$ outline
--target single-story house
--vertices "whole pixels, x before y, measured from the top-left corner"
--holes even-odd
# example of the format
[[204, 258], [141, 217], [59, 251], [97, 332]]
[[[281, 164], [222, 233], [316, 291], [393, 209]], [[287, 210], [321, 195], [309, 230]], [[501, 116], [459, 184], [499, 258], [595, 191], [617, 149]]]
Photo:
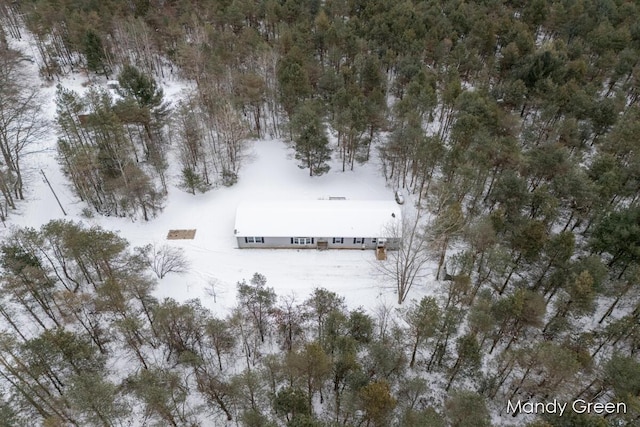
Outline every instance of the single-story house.
[[394, 249], [398, 247], [401, 239], [401, 209], [394, 201], [349, 200], [331, 199], [329, 200], [260, 201], [243, 202], [237, 209], [234, 233], [239, 248], [267, 248], [368, 249], [383, 248]]

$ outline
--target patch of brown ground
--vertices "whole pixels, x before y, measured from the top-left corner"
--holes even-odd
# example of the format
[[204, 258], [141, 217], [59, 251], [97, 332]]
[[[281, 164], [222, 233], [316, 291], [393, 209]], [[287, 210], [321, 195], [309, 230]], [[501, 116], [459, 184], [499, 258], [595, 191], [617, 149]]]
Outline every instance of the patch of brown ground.
[[196, 229], [178, 229], [176, 230], [169, 230], [167, 237], [168, 240], [194, 239], [196, 231]]

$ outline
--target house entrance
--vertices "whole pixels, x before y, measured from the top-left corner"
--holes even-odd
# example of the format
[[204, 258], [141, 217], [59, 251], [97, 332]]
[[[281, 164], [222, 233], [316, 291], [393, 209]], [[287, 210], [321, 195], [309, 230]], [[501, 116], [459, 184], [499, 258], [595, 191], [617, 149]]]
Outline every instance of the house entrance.
[[317, 241], [317, 249], [320, 250], [324, 250], [328, 249], [328, 241], [327, 239], [319, 238]]
[[376, 250], [376, 259], [379, 260], [386, 260], [387, 256], [386, 255], [385, 246], [386, 248], [386, 239], [380, 238], [381, 239], [377, 239]]

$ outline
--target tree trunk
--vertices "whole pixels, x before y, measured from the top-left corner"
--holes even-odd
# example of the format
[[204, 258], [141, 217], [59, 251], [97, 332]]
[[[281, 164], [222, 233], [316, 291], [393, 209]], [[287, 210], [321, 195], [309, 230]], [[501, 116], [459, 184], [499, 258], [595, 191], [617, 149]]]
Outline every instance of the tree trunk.
[[458, 373], [461, 359], [459, 355], [452, 369], [452, 373], [450, 378], [445, 389], [448, 392], [454, 380]]
[[598, 323], [601, 324], [608, 316], [612, 314], [613, 311], [619, 302], [622, 297], [626, 295], [626, 293], [630, 290], [632, 286], [632, 282], [628, 281], [625, 287], [622, 291], [616, 298], [604, 314], [600, 319]]
[[420, 339], [420, 335], [418, 334], [415, 339], [414, 345], [413, 346], [411, 359], [409, 365], [410, 369], [414, 367], [416, 357], [417, 349]]

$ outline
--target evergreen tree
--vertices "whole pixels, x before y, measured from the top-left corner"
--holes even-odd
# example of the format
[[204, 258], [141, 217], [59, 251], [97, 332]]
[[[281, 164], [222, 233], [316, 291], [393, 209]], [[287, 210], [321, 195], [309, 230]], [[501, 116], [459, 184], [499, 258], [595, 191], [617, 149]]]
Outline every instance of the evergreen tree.
[[315, 102], [310, 101], [306, 101], [299, 106], [293, 115], [290, 124], [293, 136], [295, 152], [295, 158], [300, 162], [299, 168], [309, 168], [309, 176], [319, 176], [329, 171], [330, 167], [327, 163], [331, 158], [331, 151], [325, 128]]
[[125, 65], [118, 77], [118, 81], [119, 85], [117, 89], [118, 93], [124, 97], [133, 97], [139, 106], [151, 110], [160, 106], [163, 101], [163, 90], [159, 88], [155, 80], [144, 74], [135, 67], [131, 65]]
[[276, 295], [272, 287], [266, 287], [267, 278], [256, 272], [248, 284], [244, 281], [237, 283], [238, 295], [238, 300], [242, 308], [251, 319], [259, 335], [261, 342], [264, 342], [269, 329], [269, 319], [272, 313], [276, 300]]
[[106, 76], [108, 73], [107, 68], [105, 63], [106, 57], [101, 37], [94, 31], [89, 29], [86, 32], [84, 36], [84, 53], [85, 55], [87, 68], [91, 71], [98, 73], [102, 73]]
[[413, 340], [412, 346], [411, 357], [409, 367], [413, 368], [415, 364], [418, 349], [421, 344], [434, 335], [440, 314], [440, 310], [434, 298], [429, 297], [425, 297], [418, 303], [413, 303], [411, 307], [407, 308], [404, 313], [404, 317], [409, 325], [411, 336]]
[[453, 391], [445, 403], [447, 418], [452, 426], [461, 427], [487, 427], [491, 426], [490, 418], [483, 398], [478, 394], [471, 391], [461, 391]]

